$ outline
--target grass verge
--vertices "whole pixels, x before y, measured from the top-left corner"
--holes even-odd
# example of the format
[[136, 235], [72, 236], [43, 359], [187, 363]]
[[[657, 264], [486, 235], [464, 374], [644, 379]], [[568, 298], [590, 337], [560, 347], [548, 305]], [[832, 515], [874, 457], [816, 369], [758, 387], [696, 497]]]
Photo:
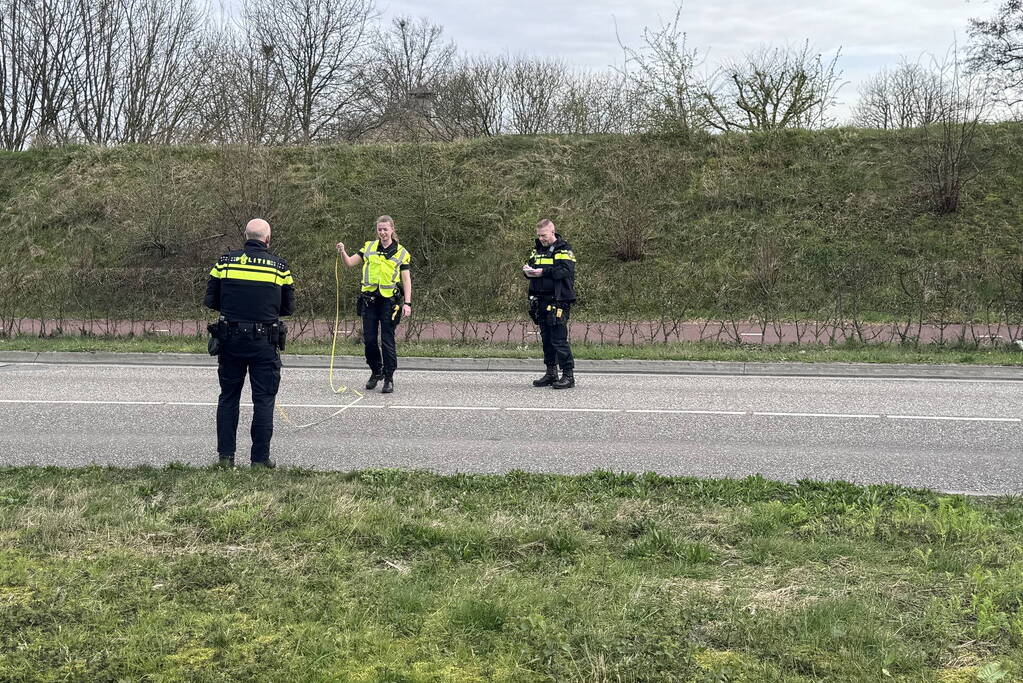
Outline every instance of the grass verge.
[[1023, 504], [1017, 499], [978, 500], [891, 487], [804, 482], [794, 486], [762, 480], [702, 480], [600, 472], [575, 477], [529, 474], [444, 476], [387, 469], [345, 473], [221, 471], [172, 466], [165, 469], [0, 469], [0, 678], [7, 680], [337, 680], [370, 681], [702, 680], [711, 681], [1007, 681], [1023, 675]]
[[[695, 342], [644, 345], [572, 344], [575, 358], [600, 360], [617, 359], [759, 362], [947, 364], [1015, 366], [1023, 365], [1023, 353], [1005, 348], [960, 348], [925, 345], [917, 347], [896, 345], [778, 346], [735, 345]], [[43, 338], [30, 336], [20, 336], [0, 339], [0, 351], [23, 351], [179, 353], [206, 353], [206, 340], [194, 337], [107, 337], [85, 336]], [[462, 343], [446, 341], [398, 343], [399, 354], [412, 357], [491, 358], [543, 358], [539, 344], [523, 345], [492, 343]], [[330, 355], [330, 342], [300, 342], [290, 342], [286, 353], [299, 354]], [[362, 356], [362, 345], [346, 340], [338, 343], [337, 354]]]

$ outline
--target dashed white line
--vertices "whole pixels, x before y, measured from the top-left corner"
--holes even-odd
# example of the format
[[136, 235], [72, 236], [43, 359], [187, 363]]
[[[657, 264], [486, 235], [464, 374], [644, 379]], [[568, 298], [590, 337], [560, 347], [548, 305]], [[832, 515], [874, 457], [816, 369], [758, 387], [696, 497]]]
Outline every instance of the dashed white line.
[[1019, 418], [976, 417], [964, 416], [932, 416], [910, 415], [888, 415], [887, 417], [891, 419], [904, 420], [928, 420], [951, 421], [978, 421], [1001, 422], [1019, 422], [1023, 421]]
[[684, 415], [688, 414], [697, 415], [747, 415], [746, 411], [707, 410], [666, 409], [627, 409], [623, 412], [629, 413], [642, 414], [677, 414]]
[[157, 401], [126, 401], [94, 400], [38, 400], [16, 399], [1, 399], [0, 403], [15, 404], [59, 404], [84, 405], [167, 405], [167, 402]]
[[881, 419], [884, 417], [879, 414], [849, 414], [839, 413], [835, 414], [827, 413], [810, 413], [788, 412], [776, 412], [754, 411], [753, 416], [786, 417], [832, 418], [861, 419]]
[[582, 413], [586, 412], [599, 413], [616, 413], [625, 412], [621, 409], [589, 408], [544, 407], [506, 407], [501, 410], [513, 412], [578, 412]]
[[[456, 406], [434, 405], [390, 405], [389, 409], [414, 410], [445, 410], [468, 411], [498, 411], [502, 408], [487, 406]], [[380, 407], [378, 406], [366, 406], [369, 407]]]
[[[897, 415], [874, 414], [789, 412], [777, 411], [703, 410], [689, 409], [638, 409], [547, 407], [436, 405], [397, 405], [351, 404], [350, 408], [356, 410], [400, 410], [449, 411], [575, 413], [677, 415], [740, 416], [825, 419], [902, 420], [915, 420], [975, 422], [1022, 423], [1023, 418], [983, 416]], [[0, 399], [0, 404], [37, 405], [132, 406], [206, 407], [215, 407], [217, 402], [142, 401], [85, 400]], [[281, 408], [337, 409], [340, 404], [280, 403]], [[242, 406], [249, 407], [253, 404], [242, 402]]]

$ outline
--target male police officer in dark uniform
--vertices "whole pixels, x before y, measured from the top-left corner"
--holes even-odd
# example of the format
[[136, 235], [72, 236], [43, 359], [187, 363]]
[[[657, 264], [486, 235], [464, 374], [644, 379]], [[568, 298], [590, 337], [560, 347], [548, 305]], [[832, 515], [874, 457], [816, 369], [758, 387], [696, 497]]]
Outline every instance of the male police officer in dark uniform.
[[272, 468], [276, 465], [270, 458], [269, 447], [273, 431], [273, 411], [279, 386], [281, 363], [279, 349], [283, 349], [286, 329], [278, 317], [291, 315], [294, 310], [293, 278], [286, 262], [269, 251], [271, 227], [264, 219], [253, 219], [246, 225], [244, 233], [246, 240], [243, 249], [231, 251], [221, 256], [210, 272], [204, 303], [206, 307], [220, 311], [220, 320], [211, 329], [211, 353], [216, 353], [219, 345], [219, 379], [221, 390], [217, 411], [217, 446], [220, 466], [230, 467], [234, 465], [240, 397], [247, 371], [250, 378], [253, 404], [251, 465]]
[[[537, 387], [551, 386], [555, 389], [574, 388], [574, 361], [569, 344], [568, 333], [569, 312], [571, 305], [575, 300], [574, 281], [576, 260], [570, 246], [556, 231], [552, 221], [545, 219], [537, 223], [535, 248], [523, 267], [523, 274], [529, 281], [530, 317], [539, 325], [547, 374], [532, 383]], [[558, 377], [558, 365], [563, 375]]]

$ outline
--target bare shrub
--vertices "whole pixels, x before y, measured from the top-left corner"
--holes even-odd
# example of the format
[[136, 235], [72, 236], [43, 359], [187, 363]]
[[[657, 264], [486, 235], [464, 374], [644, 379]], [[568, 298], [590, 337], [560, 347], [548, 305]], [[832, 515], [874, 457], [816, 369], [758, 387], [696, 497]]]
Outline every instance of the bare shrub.
[[859, 91], [859, 100], [854, 109], [854, 121], [856, 125], [885, 130], [908, 128], [931, 124], [938, 120], [944, 100], [942, 79], [939, 73], [918, 63], [911, 63], [904, 60], [893, 70], [885, 68], [862, 84]]
[[828, 62], [819, 54], [812, 54], [808, 42], [800, 48], [762, 48], [748, 54], [741, 60], [727, 62], [707, 84], [702, 96], [708, 107], [704, 110], [706, 125], [718, 130], [767, 131], [788, 128], [822, 128], [831, 123], [828, 113], [841, 86], [841, 71], [836, 71], [837, 53]]
[[990, 113], [992, 105], [990, 83], [985, 77], [963, 72], [954, 47], [942, 64], [934, 66], [942, 82], [938, 118], [934, 124], [920, 127], [910, 139], [908, 164], [915, 177], [918, 191], [925, 199], [931, 211], [943, 215], [958, 212], [965, 188], [979, 175], [987, 160], [981, 152], [979, 140], [982, 130], [980, 125]]

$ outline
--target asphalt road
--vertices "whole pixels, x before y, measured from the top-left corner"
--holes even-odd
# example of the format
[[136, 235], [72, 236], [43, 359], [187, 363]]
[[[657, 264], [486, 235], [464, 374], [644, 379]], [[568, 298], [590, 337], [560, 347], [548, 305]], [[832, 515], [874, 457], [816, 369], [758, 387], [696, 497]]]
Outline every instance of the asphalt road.
[[[631, 374], [591, 371], [578, 374], [578, 387], [567, 392], [533, 388], [529, 381], [540, 372], [425, 370], [398, 371], [394, 395], [357, 391], [368, 373], [361, 369], [340, 369], [337, 380], [353, 386], [339, 395], [330, 390], [326, 368], [285, 367], [272, 452], [280, 464], [339, 470], [372, 467], [422, 468], [445, 472], [504, 472], [511, 469], [571, 473], [602, 469], [713, 477], [741, 477], [753, 474], [786, 481], [842, 479], [859, 483], [892, 483], [950, 491], [990, 494], [1023, 494], [1023, 460], [1019, 443], [1023, 427], [1023, 382], [980, 375], [966, 379], [900, 377]], [[0, 362], [0, 465], [51, 464], [64, 466], [211, 463], [215, 457], [214, 408], [218, 391], [214, 368], [197, 366]], [[243, 403], [238, 459], [243, 462], [251, 409]]]

